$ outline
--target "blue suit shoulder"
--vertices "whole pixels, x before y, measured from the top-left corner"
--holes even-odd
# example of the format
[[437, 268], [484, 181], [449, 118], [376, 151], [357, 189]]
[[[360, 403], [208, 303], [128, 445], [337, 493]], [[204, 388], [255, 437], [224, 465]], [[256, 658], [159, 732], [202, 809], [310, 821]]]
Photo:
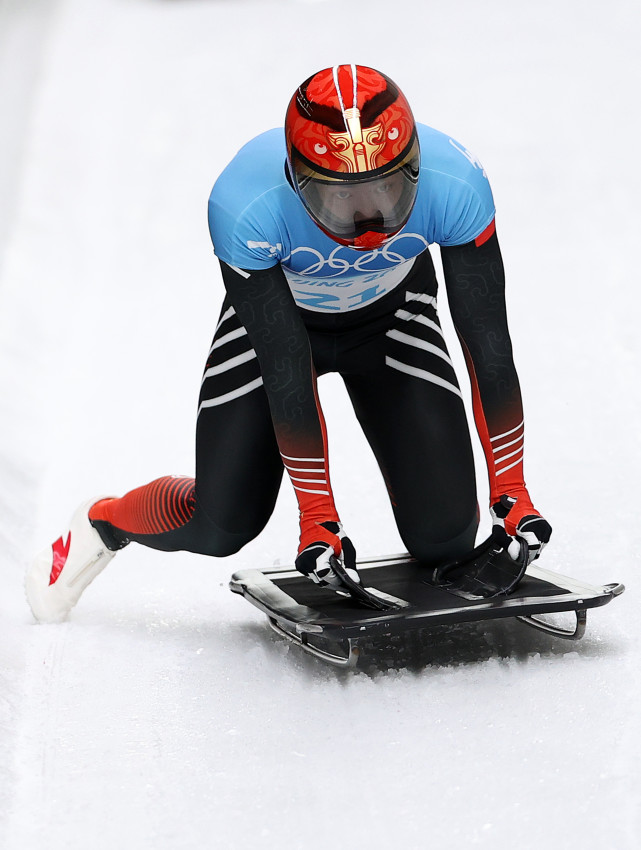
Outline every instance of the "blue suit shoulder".
[[286, 233], [283, 229], [284, 211], [288, 210], [296, 196], [285, 177], [286, 150], [283, 129], [278, 128], [259, 135], [243, 146], [218, 178], [210, 195], [208, 209], [209, 228], [216, 255], [226, 263], [244, 268], [268, 268], [282, 256]]
[[420, 123], [417, 127], [421, 151], [419, 190], [416, 207], [417, 213], [424, 215], [424, 225], [430, 241], [443, 246], [464, 244], [476, 238], [492, 221], [495, 211], [491, 188], [482, 164], [465, 146], [450, 136]]
[[266, 192], [287, 183], [284, 169], [286, 156], [283, 128], [275, 128], [258, 135], [242, 147], [216, 180], [210, 196], [210, 204], [224, 208], [227, 213], [233, 216], [238, 215]]
[[464, 145], [449, 135], [423, 124], [417, 124], [417, 128], [421, 150], [421, 169], [471, 183], [475, 186], [487, 181], [487, 176], [479, 159]]

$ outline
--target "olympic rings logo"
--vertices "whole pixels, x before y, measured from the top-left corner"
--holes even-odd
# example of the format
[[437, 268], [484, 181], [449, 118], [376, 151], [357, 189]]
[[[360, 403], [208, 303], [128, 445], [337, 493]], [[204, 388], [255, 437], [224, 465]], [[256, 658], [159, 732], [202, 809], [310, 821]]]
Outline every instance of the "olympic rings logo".
[[[327, 258], [317, 249], [307, 246], [302, 246], [294, 249], [289, 256], [282, 260], [283, 264], [299, 275], [317, 276], [322, 271], [326, 277], [337, 277], [349, 271], [361, 272], [382, 271], [386, 269], [406, 262], [422, 253], [429, 246], [427, 240], [421, 235], [414, 233], [400, 233], [383, 246], [361, 254], [353, 263], [345, 256], [340, 255], [349, 250], [344, 246], [338, 245]], [[305, 269], [293, 269], [289, 262], [295, 255], [308, 254], [315, 258]], [[404, 246], [402, 252], [398, 250], [399, 243], [404, 240], [412, 240]], [[375, 269], [370, 266], [378, 260]], [[333, 270], [333, 274], [326, 271]], [[381, 266], [380, 262], [386, 264]]]

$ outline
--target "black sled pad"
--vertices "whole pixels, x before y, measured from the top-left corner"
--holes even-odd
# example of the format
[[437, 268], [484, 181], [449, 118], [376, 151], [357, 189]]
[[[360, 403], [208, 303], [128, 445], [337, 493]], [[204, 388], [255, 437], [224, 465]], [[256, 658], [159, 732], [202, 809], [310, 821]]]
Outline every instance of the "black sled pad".
[[[397, 634], [438, 625], [514, 617], [531, 626], [560, 637], [578, 640], [585, 631], [587, 609], [602, 606], [624, 591], [623, 585], [615, 583], [602, 586], [593, 586], [531, 564], [521, 576], [515, 588], [508, 592], [501, 585], [498, 596], [491, 582], [497, 577], [483, 565], [480, 588], [473, 570], [462, 576], [457, 574], [456, 564], [444, 574], [420, 565], [405, 555], [359, 561], [358, 568], [366, 594], [377, 599], [382, 610], [366, 607], [363, 601], [315, 584], [292, 568], [264, 570], [253, 569], [236, 572], [231, 578], [230, 590], [243, 596], [266, 615], [273, 629], [309, 652], [339, 666], [356, 666], [359, 653], [359, 642], [376, 636]], [[565, 611], [576, 611], [576, 626], [572, 631], [542, 620], [537, 616]], [[477, 562], [486, 565], [487, 559]]]

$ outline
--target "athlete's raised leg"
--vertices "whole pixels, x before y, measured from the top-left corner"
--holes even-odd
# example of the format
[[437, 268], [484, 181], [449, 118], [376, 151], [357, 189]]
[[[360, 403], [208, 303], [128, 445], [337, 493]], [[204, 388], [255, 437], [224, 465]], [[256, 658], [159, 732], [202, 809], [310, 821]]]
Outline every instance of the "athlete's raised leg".
[[235, 552], [260, 533], [273, 511], [283, 471], [257, 361], [248, 339], [233, 310], [225, 305], [207, 360], [199, 401], [196, 441], [196, 478], [166, 476], [133, 490], [122, 497], [93, 500], [77, 510], [67, 530], [53, 546], [41, 551], [29, 568], [26, 579], [27, 595], [36, 618], [49, 621], [63, 619], [89, 584], [118, 550], [132, 541], [163, 551], [184, 550], [214, 556], [225, 556]]
[[199, 401], [196, 440], [196, 479], [166, 477], [131, 492], [119, 499], [100, 502], [90, 512], [90, 518], [108, 544], [117, 546], [132, 540], [165, 551], [184, 550], [221, 557], [236, 552], [261, 531], [272, 513], [279, 488], [283, 469], [274, 434], [257, 360], [245, 331], [232, 308], [226, 302], [208, 355]]

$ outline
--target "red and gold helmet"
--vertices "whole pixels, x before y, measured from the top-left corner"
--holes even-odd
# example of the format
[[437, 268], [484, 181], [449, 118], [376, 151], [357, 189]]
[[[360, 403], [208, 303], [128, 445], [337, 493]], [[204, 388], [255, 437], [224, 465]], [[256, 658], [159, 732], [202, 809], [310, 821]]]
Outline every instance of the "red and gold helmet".
[[326, 234], [339, 243], [361, 250], [377, 248], [397, 234], [407, 222], [416, 198], [419, 169], [419, 145], [412, 112], [404, 96], [390, 79], [374, 69], [358, 65], [339, 65], [316, 73], [302, 84], [291, 99], [286, 116], [285, 129], [289, 168], [294, 187], [311, 217]]

